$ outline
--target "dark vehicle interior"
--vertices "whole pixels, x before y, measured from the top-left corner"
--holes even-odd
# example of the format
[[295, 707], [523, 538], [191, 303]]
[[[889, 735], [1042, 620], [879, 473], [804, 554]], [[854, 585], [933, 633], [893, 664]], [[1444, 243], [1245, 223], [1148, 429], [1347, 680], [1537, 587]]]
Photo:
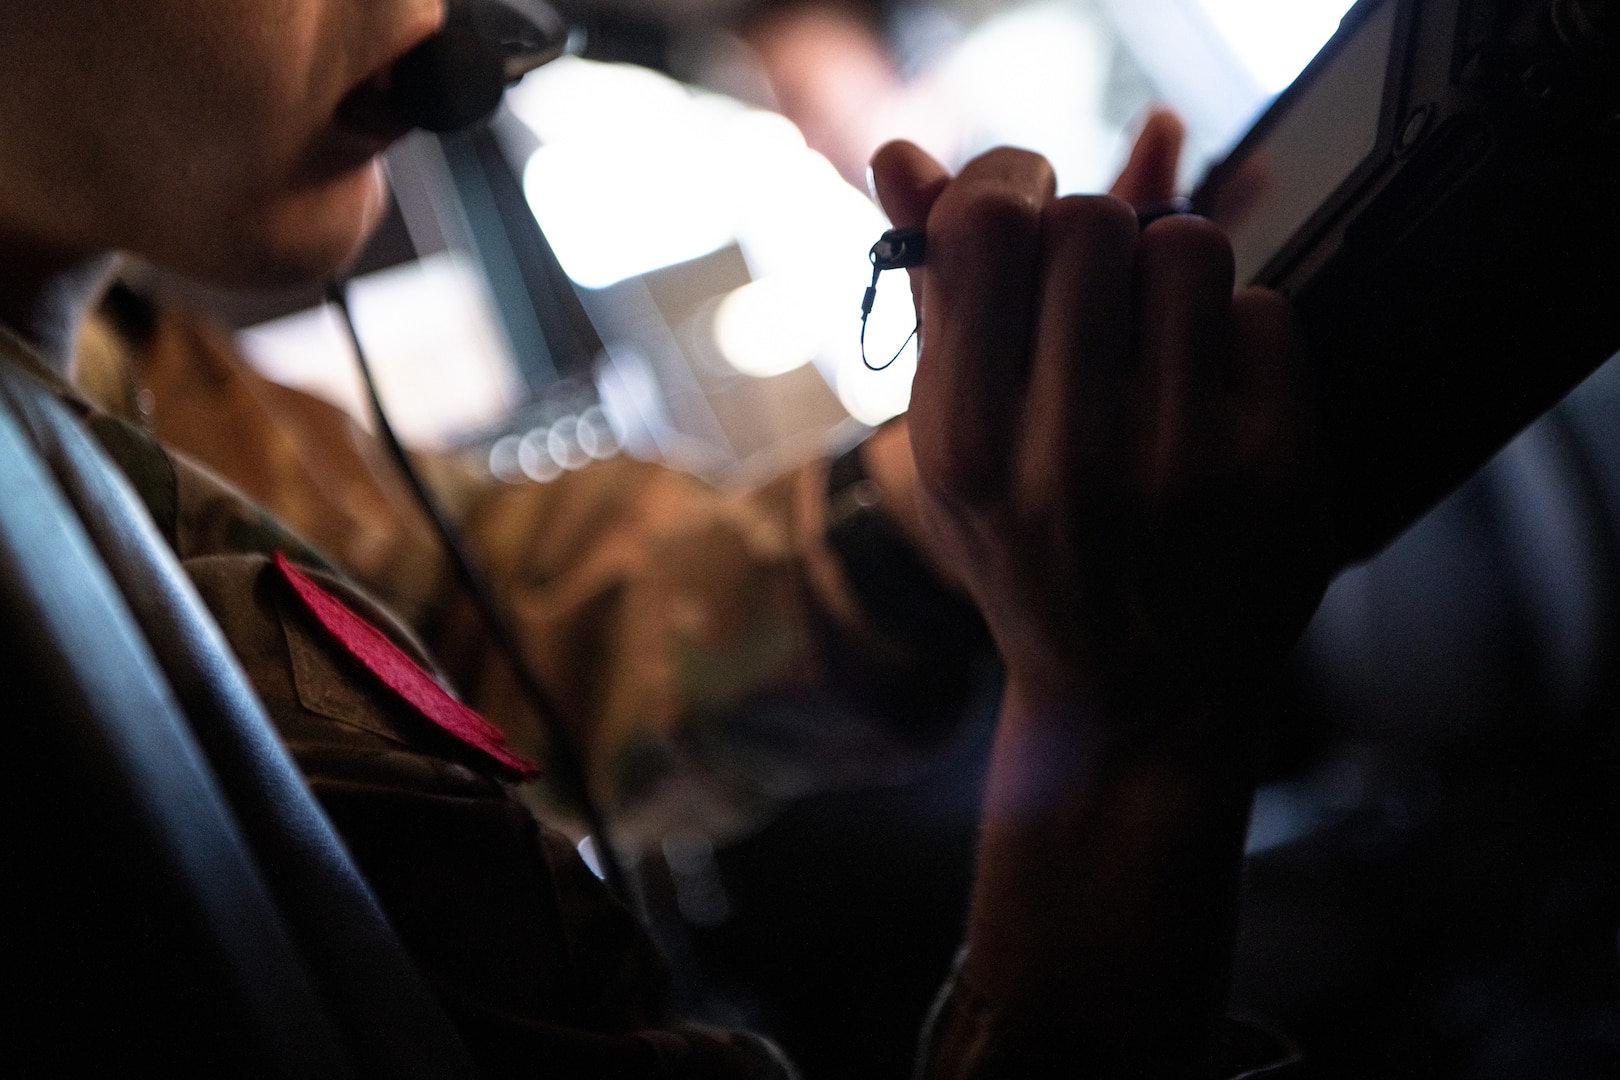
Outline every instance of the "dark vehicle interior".
[[474, 1076], [463, 1048], [394, 937], [370, 892], [280, 745], [260, 706], [145, 510], [74, 418], [32, 380], [7, 376], [0, 438], [6, 444], [3, 510], [6, 657], [3, 693], [18, 741], [8, 769], [7, 908], [23, 917], [17, 933], [7, 935], [6, 967], [23, 993], [5, 1022], [12, 1067], [28, 1073], [115, 1068], [139, 1073], [249, 1076]]

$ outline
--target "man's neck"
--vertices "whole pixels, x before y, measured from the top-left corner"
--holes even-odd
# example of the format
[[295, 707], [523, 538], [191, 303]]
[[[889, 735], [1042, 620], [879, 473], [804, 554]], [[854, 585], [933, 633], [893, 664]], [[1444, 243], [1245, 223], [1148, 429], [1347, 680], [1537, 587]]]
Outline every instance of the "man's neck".
[[64, 378], [71, 378], [78, 329], [100, 295], [117, 261], [115, 255], [102, 255], [74, 260], [51, 260], [28, 256], [0, 243], [0, 321], [35, 347], [46, 364]]

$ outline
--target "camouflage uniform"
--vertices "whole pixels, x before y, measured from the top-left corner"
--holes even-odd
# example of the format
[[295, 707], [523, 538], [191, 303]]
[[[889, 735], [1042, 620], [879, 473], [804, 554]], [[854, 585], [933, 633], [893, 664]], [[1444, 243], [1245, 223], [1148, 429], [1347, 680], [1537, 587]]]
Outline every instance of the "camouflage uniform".
[[666, 964], [638, 924], [587, 869], [567, 837], [538, 823], [474, 748], [449, 736], [350, 654], [301, 604], [273, 561], [281, 553], [427, 671], [432, 663], [408, 630], [270, 514], [131, 424], [95, 410], [0, 333], [0, 363], [20, 364], [51, 385], [81, 416], [113, 462], [125, 473], [219, 625], [286, 745], [377, 895], [396, 930], [488, 1076], [779, 1077], [792, 1075], [779, 1053], [759, 1037], [683, 1024], [670, 1009]]
[[[153, 430], [81, 405], [92, 431], [131, 480], [226, 635], [284, 741], [419, 965], [490, 1076], [789, 1077], [792, 1069], [764, 1039], [683, 1024], [669, 1010], [667, 967], [640, 927], [587, 870], [566, 836], [538, 823], [477, 752], [436, 728], [342, 649], [301, 606], [271, 560], [282, 552], [429, 670], [436, 670], [413, 632], [344, 575], [346, 570], [435, 638], [469, 700], [499, 719], [519, 752], [544, 749], [507, 672], [485, 655], [477, 629], [455, 598], [429, 531], [368, 438], [337, 410], [257, 377], [205, 325], [173, 321], [141, 358], [138, 382], [116, 373], [126, 358], [113, 346], [87, 366], [100, 398]], [[724, 495], [667, 469], [619, 461], [543, 486], [482, 488], [444, 461], [432, 465], [517, 619], [533, 658], [586, 736], [595, 784], [650, 833], [687, 820], [714, 832], [743, 827], [771, 798], [793, 793], [792, 764], [750, 765], [748, 740], [733, 731], [737, 707], [759, 695], [806, 696], [825, 712], [835, 672], [850, 682], [901, 683], [904, 698], [920, 697], [928, 669], [871, 627], [836, 580], [816, 582], [814, 542], [798, 519], [797, 493], [820, 498], [826, 473], [816, 465], [749, 496]], [[1061, 1074], [1079, 1047], [1077, 1032], [1026, 1029], [954, 977], [925, 1036], [919, 1077], [958, 1080]], [[834, 756], [799, 771], [823, 781], [843, 758], [905, 760], [861, 703]], [[1289, 1054], [1274, 1041], [1235, 1025], [1208, 1076], [1260, 1075]], [[162, 448], [152, 432], [195, 454], [275, 510], [273, 514], [199, 466]], [[827, 653], [837, 639], [854, 642], [868, 668], [838, 667]], [[283, 520], [317, 540], [330, 557], [298, 537]]]
[[[949, 677], [870, 626], [819, 537], [827, 467], [816, 462], [752, 492], [725, 493], [681, 472], [625, 458], [601, 463], [548, 484], [504, 485], [446, 453], [418, 459], [490, 580], [533, 665], [585, 748], [593, 787], [628, 844], [651, 849], [673, 829], [696, 829], [717, 841], [748, 831], [781, 802], [823, 787], [887, 783], [913, 775], [928, 761], [916, 738], [895, 735], [953, 714], [962, 686], [959, 663]], [[263, 378], [244, 363], [225, 334], [181, 311], [163, 310], [149, 339], [132, 350], [92, 323], [77, 377], [93, 400], [220, 476], [313, 545], [414, 630], [468, 703], [501, 725], [517, 753], [544, 760], [545, 737], [504, 659], [488, 646], [483, 627], [455, 582], [431, 528], [376, 442], [339, 409]], [[521, 793], [549, 819], [573, 830], [568, 808], [549, 800], [543, 784]]]

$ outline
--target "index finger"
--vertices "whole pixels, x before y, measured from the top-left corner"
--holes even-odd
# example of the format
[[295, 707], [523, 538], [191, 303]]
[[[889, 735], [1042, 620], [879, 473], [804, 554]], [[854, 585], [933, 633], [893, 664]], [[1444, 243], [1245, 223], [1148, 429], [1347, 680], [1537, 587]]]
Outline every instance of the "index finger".
[[[871, 184], [875, 195], [896, 228], [918, 228], [924, 226], [935, 202], [950, 181], [950, 175], [940, 164], [913, 143], [894, 140], [880, 148], [873, 157], [870, 167]], [[915, 267], [908, 272], [914, 307], [921, 311], [921, 272]]]
[[893, 225], [899, 229], [923, 226], [933, 204], [950, 180], [949, 174], [942, 166], [916, 145], [905, 141], [894, 141], [884, 145], [875, 154], [869, 167], [874, 192]]
[[1033, 153], [1003, 148], [974, 159], [935, 201], [928, 218], [928, 263], [924, 270], [923, 343], [912, 395], [914, 453], [923, 479], [960, 498], [977, 500], [1003, 494], [1011, 457], [1011, 444], [1028, 377], [1033, 318], [1040, 286], [1041, 216], [1056, 187], [1050, 164]]

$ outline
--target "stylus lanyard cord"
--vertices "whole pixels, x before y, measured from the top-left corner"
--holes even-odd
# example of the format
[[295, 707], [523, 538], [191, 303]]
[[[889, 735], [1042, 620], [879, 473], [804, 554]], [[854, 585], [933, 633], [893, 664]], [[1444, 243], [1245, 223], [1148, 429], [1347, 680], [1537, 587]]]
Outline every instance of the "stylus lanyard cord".
[[584, 756], [555, 701], [528, 662], [510, 622], [506, 619], [485, 576], [478, 570], [456, 530], [410, 460], [384, 410], [369, 363], [354, 322], [344, 283], [335, 281], [328, 284], [328, 299], [337, 307], [349, 336], [381, 439], [433, 525], [462, 586], [470, 596], [495, 645], [508, 661], [519, 685], [536, 712], [552, 744], [548, 759], [564, 796], [573, 800], [590, 834], [606, 884], [623, 903], [634, 908], [623, 865], [607, 832], [605, 815], [590, 790]]
[[[878, 284], [882, 273], [889, 270], [907, 269], [924, 266], [927, 256], [927, 235], [922, 227], [893, 228], [884, 232], [870, 250], [869, 259], [873, 267], [871, 282], [864, 293], [861, 305], [859, 342], [861, 359], [868, 369], [879, 373], [895, 363], [908, 345], [921, 331], [920, 315], [911, 332], [894, 353], [881, 364], [873, 363], [867, 353], [867, 328], [877, 295]], [[1192, 213], [1192, 205], [1188, 199], [1177, 197], [1166, 202], [1137, 209], [1138, 228], [1143, 230], [1162, 217]]]

